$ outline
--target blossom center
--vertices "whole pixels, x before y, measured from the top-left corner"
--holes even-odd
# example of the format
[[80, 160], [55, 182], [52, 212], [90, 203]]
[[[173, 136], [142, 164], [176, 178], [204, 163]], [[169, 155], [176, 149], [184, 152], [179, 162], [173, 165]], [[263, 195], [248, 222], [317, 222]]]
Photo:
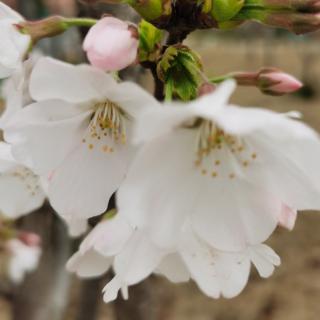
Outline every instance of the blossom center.
[[38, 192], [40, 189], [38, 178], [35, 174], [28, 169], [20, 166], [14, 169], [10, 174], [17, 179], [18, 179], [24, 184], [30, 195], [31, 196], [35, 196]]
[[233, 179], [244, 169], [248, 167], [257, 158], [257, 154], [249, 144], [241, 137], [239, 137], [228, 134], [221, 129], [215, 124], [215, 123], [205, 120], [201, 122], [198, 128], [198, 135], [196, 151], [196, 158], [195, 165], [200, 171], [203, 176], [209, 175], [213, 178], [220, 176], [228, 177], [229, 179]]
[[120, 144], [125, 145], [127, 140], [126, 131], [126, 116], [125, 112], [121, 109], [119, 105], [109, 100], [103, 101], [105, 102], [98, 103], [94, 106], [95, 112], [90, 122], [89, 128], [89, 132], [83, 140], [83, 143], [87, 143], [89, 149], [94, 149], [95, 146], [99, 145], [104, 153], [105, 152], [112, 153], [114, 150], [114, 144]]

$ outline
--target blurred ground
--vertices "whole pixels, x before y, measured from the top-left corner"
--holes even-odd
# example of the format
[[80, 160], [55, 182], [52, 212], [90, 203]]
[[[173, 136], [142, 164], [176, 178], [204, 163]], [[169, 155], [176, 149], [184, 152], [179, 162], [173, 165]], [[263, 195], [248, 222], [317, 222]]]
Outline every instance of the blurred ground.
[[[316, 320], [320, 318], [320, 213], [301, 213], [294, 231], [278, 230], [271, 238], [269, 243], [282, 258], [282, 264], [271, 278], [267, 280], [260, 279], [254, 271], [249, 284], [240, 297], [230, 300], [214, 300], [206, 298], [193, 284], [183, 285], [173, 285], [161, 278], [153, 278], [151, 282], [154, 289], [152, 293], [157, 301], [158, 320]], [[229, 72], [239, 70], [257, 70], [263, 66], [275, 66], [293, 74], [305, 82], [307, 86], [301, 94], [282, 97], [272, 97], [264, 96], [256, 88], [240, 88], [234, 96], [233, 101], [238, 104], [266, 107], [279, 111], [299, 110], [303, 113], [305, 121], [320, 131], [320, 64], [319, 53], [320, 45], [317, 38], [306, 41], [302, 38], [284, 38], [274, 39], [262, 34], [261, 38], [246, 40], [242, 38], [222, 40], [207, 33], [199, 39], [192, 37], [188, 42], [191, 47], [199, 51], [202, 56], [206, 72], [211, 76], [216, 76]], [[111, 304], [107, 306], [100, 303], [100, 320], [114, 320]], [[0, 320], [9, 320], [8, 311], [10, 306], [4, 299], [0, 304]], [[72, 302], [66, 320], [75, 320], [77, 308]], [[72, 301], [76, 299], [79, 282], [74, 280]], [[27, 314], [25, 319], [29, 320]], [[146, 84], [151, 82], [146, 80]]]

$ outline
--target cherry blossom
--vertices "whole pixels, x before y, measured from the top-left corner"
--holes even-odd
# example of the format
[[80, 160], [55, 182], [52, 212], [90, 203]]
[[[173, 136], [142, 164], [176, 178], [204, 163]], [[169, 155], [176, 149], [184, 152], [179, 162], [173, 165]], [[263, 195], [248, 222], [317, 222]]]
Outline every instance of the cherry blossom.
[[213, 93], [205, 96], [187, 105], [176, 103], [146, 112], [139, 120], [135, 136], [137, 141], [145, 142], [135, 159], [124, 182], [118, 191], [118, 205], [120, 212], [126, 216], [133, 227], [144, 228], [155, 242], [161, 246], [171, 245], [177, 241], [176, 235], [182, 227], [186, 219], [191, 219], [191, 225], [196, 234], [215, 248], [221, 250], [239, 251], [245, 249], [249, 243], [253, 246], [266, 240], [276, 227], [283, 213], [283, 205], [299, 210], [320, 208], [320, 179], [318, 165], [320, 158], [320, 145], [318, 134], [301, 122], [290, 118], [289, 114], [280, 114], [266, 110], [254, 108], [243, 108], [227, 104], [227, 100], [234, 89], [235, 83], [231, 81], [223, 84]]
[[6, 244], [6, 248], [10, 255], [9, 259], [8, 270], [8, 274], [11, 280], [17, 284], [21, 283], [24, 279], [25, 275], [30, 272], [35, 271], [38, 266], [41, 254], [41, 248], [37, 245], [28, 245], [24, 243], [18, 239], [10, 239]]
[[6, 217], [14, 219], [31, 212], [41, 207], [45, 199], [45, 195], [41, 186], [40, 179], [29, 169], [21, 165], [13, 159], [10, 145], [0, 141], [0, 213]]
[[115, 277], [104, 287], [104, 301], [109, 302], [116, 299], [119, 289], [137, 284], [154, 272], [165, 276], [174, 283], [185, 282], [192, 278], [195, 281], [201, 290], [208, 296], [216, 299], [222, 296], [228, 298], [234, 297], [242, 291], [247, 283], [250, 270], [251, 262], [255, 265], [262, 277], [268, 277], [274, 272], [274, 265], [280, 265], [280, 259], [271, 248], [262, 244], [251, 246], [244, 250], [237, 252], [231, 252], [217, 250], [206, 243], [196, 236], [187, 223], [178, 237], [177, 246], [174, 248], [160, 248], [151, 240], [147, 233], [138, 230], [134, 232], [131, 238], [121, 252], [114, 257], [113, 267], [115, 272]]
[[110, 197], [117, 189], [122, 181], [136, 149], [130, 142], [131, 127], [134, 121], [145, 108], [151, 108], [159, 104], [153, 97], [138, 86], [129, 82], [118, 83], [109, 75], [87, 65], [74, 66], [48, 58], [41, 58], [35, 66], [30, 79], [30, 92], [32, 97], [36, 102], [26, 107], [17, 113], [5, 131], [5, 137], [8, 142], [13, 144], [13, 153], [16, 159], [33, 169], [35, 173], [48, 176], [48, 196], [53, 208], [67, 220], [88, 218], [102, 213], [106, 211]]

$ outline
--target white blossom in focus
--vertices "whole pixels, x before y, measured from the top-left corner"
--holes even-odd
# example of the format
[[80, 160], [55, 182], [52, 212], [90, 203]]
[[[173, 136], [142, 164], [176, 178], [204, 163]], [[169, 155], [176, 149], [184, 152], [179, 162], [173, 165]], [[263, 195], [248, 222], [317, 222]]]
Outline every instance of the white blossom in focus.
[[6, 5], [2, 2], [0, 2], [0, 79], [5, 78], [9, 76], [21, 67], [22, 62], [24, 59], [31, 43], [31, 36], [21, 33], [16, 26], [16, 24], [23, 22], [24, 18], [19, 14]]
[[35, 175], [32, 171], [16, 162], [12, 156], [11, 146], [3, 142], [0, 142], [0, 214], [1, 214], [8, 218], [15, 219], [21, 216], [29, 213], [41, 207], [45, 199], [45, 195], [40, 182], [39, 177]]
[[[256, 108], [243, 108], [226, 103], [236, 84], [231, 81], [223, 84], [213, 93], [202, 97], [186, 105], [177, 103], [148, 111], [140, 119], [137, 125], [136, 140], [145, 143], [139, 151], [125, 179], [118, 192], [118, 205], [120, 213], [126, 216], [132, 226], [145, 230], [158, 246], [173, 246], [177, 240], [176, 234], [181, 231], [186, 219], [190, 219], [192, 228], [196, 235], [216, 249], [226, 251], [242, 251], [249, 245], [257, 245], [267, 239], [279, 223], [283, 222], [284, 206], [295, 210], [320, 209], [320, 141], [317, 133], [299, 121], [290, 118], [289, 115]], [[286, 220], [285, 225], [290, 228], [290, 223]]]
[[33, 169], [38, 174], [48, 176], [48, 196], [53, 208], [67, 220], [78, 219], [83, 219], [100, 214], [106, 211], [110, 197], [117, 190], [125, 175], [136, 149], [132, 147], [129, 140], [133, 121], [146, 108], [153, 107], [159, 103], [149, 94], [136, 85], [128, 82], [118, 83], [108, 74], [87, 65], [74, 66], [48, 58], [41, 58], [33, 69], [30, 81], [30, 92], [32, 97], [36, 102], [28, 106], [16, 114], [5, 131], [5, 137], [7, 141], [13, 144], [13, 153], [16, 159]]
[[9, 259], [8, 268], [8, 274], [10, 279], [14, 282], [18, 284], [22, 282], [26, 274], [36, 270], [38, 266], [41, 254], [41, 248], [38, 246], [30, 246], [25, 244], [21, 241], [17, 239], [10, 239], [6, 244], [6, 248], [10, 255]]

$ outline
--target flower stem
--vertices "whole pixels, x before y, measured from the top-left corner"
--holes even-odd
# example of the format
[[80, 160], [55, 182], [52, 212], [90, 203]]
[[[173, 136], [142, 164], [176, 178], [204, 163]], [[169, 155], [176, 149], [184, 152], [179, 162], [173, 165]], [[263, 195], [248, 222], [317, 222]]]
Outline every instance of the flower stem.
[[98, 20], [87, 18], [67, 18], [60, 16], [51, 16], [42, 20], [34, 21], [25, 21], [17, 25], [17, 28], [23, 33], [30, 35], [32, 39], [33, 44], [44, 38], [53, 37], [61, 34], [68, 30], [71, 27], [90, 27], [94, 25]]
[[97, 21], [96, 19], [86, 18], [63, 18], [64, 23], [69, 27], [91, 27], [97, 23]]

